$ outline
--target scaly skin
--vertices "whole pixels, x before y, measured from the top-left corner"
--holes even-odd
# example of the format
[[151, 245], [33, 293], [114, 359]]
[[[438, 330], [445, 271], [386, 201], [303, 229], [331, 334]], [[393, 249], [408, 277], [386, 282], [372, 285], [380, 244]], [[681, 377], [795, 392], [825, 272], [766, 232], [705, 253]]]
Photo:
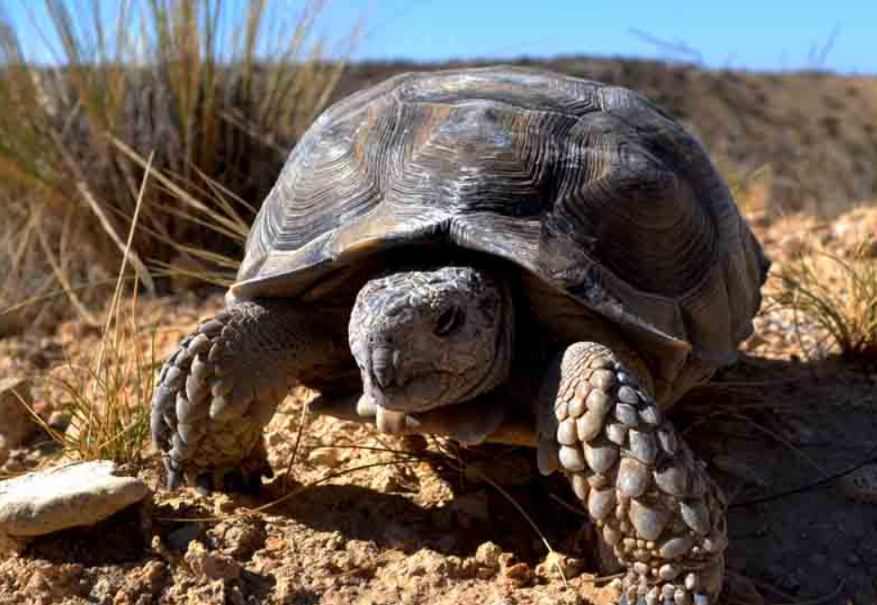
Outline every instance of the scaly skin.
[[[551, 364], [542, 393], [537, 417], [539, 470], [547, 474], [559, 469], [567, 475], [576, 494], [596, 524], [600, 534], [628, 571], [622, 582], [622, 602], [669, 605], [711, 605], [717, 602], [724, 575], [724, 551], [727, 545], [724, 496], [659, 409], [647, 386], [651, 379], [643, 373], [643, 365], [626, 350], [627, 364], [602, 344], [583, 342], [568, 346]], [[640, 368], [638, 377], [630, 367]]]
[[151, 426], [153, 440], [162, 453], [168, 473], [168, 485], [172, 490], [184, 481], [204, 492], [217, 488], [233, 491], [250, 491], [258, 489], [262, 476], [271, 476], [263, 441], [262, 432], [291, 387], [317, 376], [331, 375], [334, 369], [349, 359], [345, 331], [313, 309], [294, 307], [286, 300], [239, 302], [201, 323], [162, 367], [152, 401]]

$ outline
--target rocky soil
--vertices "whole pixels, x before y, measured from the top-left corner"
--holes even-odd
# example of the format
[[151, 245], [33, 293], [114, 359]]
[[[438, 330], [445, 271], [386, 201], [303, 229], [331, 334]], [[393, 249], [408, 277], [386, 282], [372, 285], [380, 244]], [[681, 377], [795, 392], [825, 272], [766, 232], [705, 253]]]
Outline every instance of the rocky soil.
[[[129, 469], [155, 491], [152, 500], [90, 527], [70, 529], [34, 540], [22, 553], [0, 562], [0, 603], [260, 603], [285, 604], [482, 603], [486, 604], [613, 603], [615, 597], [590, 525], [575, 504], [565, 480], [540, 477], [531, 451], [507, 447], [459, 448], [449, 442], [384, 437], [363, 426], [328, 418], [302, 418], [302, 403], [310, 394], [303, 391], [288, 399], [269, 427], [267, 442], [277, 476], [258, 497], [215, 495], [203, 498], [188, 488], [172, 494], [162, 489], [160, 464], [152, 451]], [[831, 476], [877, 454], [877, 368], [839, 358], [813, 321], [771, 305], [772, 280], [755, 335], [744, 345], [741, 359], [709, 385], [695, 390], [674, 411], [674, 418], [725, 487], [731, 499], [728, 602], [872, 604], [877, 600], [877, 505]], [[96, 353], [99, 332], [71, 321], [52, 334], [8, 339], [0, 342], [0, 366], [4, 374], [31, 378], [36, 410], [56, 422], [63, 398], [46, 385], [45, 376], [59, 376]], [[750, 217], [778, 268], [803, 252], [819, 248], [850, 255], [857, 239], [877, 224], [877, 210], [859, 210], [828, 224], [800, 215], [773, 221]], [[160, 326], [156, 344], [159, 358], [168, 353], [181, 335], [222, 305], [221, 294], [207, 292], [141, 302], [139, 316], [142, 327]], [[46, 463], [56, 450], [40, 432], [11, 452], [0, 470], [8, 476]]]
[[[126, 469], [153, 489], [153, 497], [91, 527], [69, 529], [33, 540], [22, 553], [0, 558], [0, 603], [197, 604], [532, 604], [615, 603], [611, 567], [564, 479], [540, 477], [531, 450], [497, 446], [463, 449], [442, 440], [389, 438], [358, 424], [303, 416], [303, 403], [313, 394], [301, 391], [288, 399], [270, 425], [266, 440], [276, 477], [259, 496], [200, 496], [188, 488], [171, 494], [162, 488], [163, 470], [152, 448]], [[730, 496], [727, 603], [814, 603], [866, 605], [877, 603], [877, 504], [876, 472], [838, 476], [877, 454], [877, 364], [841, 358], [814, 319], [783, 309], [772, 301], [778, 282], [772, 278], [754, 336], [742, 346], [741, 360], [674, 407], [673, 418]], [[771, 161], [775, 172], [765, 189], [738, 196], [778, 270], [801, 254], [826, 249], [847, 259], [863, 237], [877, 233], [877, 212], [873, 205], [847, 213], [847, 201], [874, 198], [877, 184], [877, 90], [871, 81], [813, 74], [790, 77], [795, 84], [781, 87], [784, 77], [752, 74], [721, 75], [681, 67], [571, 60], [552, 67], [642, 89], [692, 125], [720, 160], [728, 157], [741, 173]], [[0, 378], [28, 379], [35, 411], [56, 430], [64, 429], [66, 393], [56, 385], [98, 356], [100, 331], [83, 322], [69, 321], [44, 334], [31, 332], [0, 340]], [[160, 361], [199, 320], [223, 307], [221, 292], [204, 290], [139, 302], [137, 317], [144, 343], [155, 335], [156, 358]], [[22, 443], [0, 443], [0, 480], [54, 462], [59, 452], [43, 429], [31, 429]], [[360, 65], [338, 94], [411, 67]], [[824, 282], [839, 292], [846, 286], [828, 270]], [[851, 118], [834, 121], [831, 107]]]

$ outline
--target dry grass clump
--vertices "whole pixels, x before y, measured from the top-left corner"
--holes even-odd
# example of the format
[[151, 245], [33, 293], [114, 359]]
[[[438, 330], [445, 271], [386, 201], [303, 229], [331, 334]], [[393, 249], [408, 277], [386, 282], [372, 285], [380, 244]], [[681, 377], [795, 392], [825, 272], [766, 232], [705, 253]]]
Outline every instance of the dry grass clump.
[[824, 250], [818, 250], [801, 255], [786, 262], [778, 272], [779, 287], [774, 297], [778, 304], [815, 323], [829, 334], [843, 356], [852, 359], [877, 361], [877, 260], [874, 253], [877, 247], [873, 237], [863, 241], [843, 256]]
[[[69, 414], [71, 424], [63, 431], [54, 429], [34, 415], [62, 449], [64, 457], [82, 461], [110, 459], [120, 464], [136, 460], [150, 439], [150, 405], [155, 383], [155, 331], [153, 327], [148, 343], [144, 343], [143, 331], [138, 324], [137, 301], [138, 286], [136, 272], [131, 288], [126, 287], [131, 248], [144, 198], [152, 157], [150, 156], [133, 215], [131, 228], [126, 242], [115, 288], [108, 310], [98, 351], [91, 361], [80, 367], [68, 363], [62, 376], [56, 377], [59, 407]], [[122, 300], [130, 289], [128, 310], [123, 309]]]
[[124, 305], [117, 298], [111, 308], [108, 323], [103, 335], [98, 354], [85, 366], [67, 365], [63, 377], [54, 377], [57, 396], [56, 406], [69, 415], [70, 425], [63, 432], [44, 425], [48, 433], [61, 447], [66, 458], [83, 461], [94, 460], [112, 460], [120, 464], [137, 460], [150, 439], [149, 416], [155, 377], [156, 359], [153, 334], [151, 338], [137, 322], [137, 297], [135, 291], [129, 298], [130, 302]]
[[[116, 271], [133, 213], [143, 169], [118, 143], [142, 158], [155, 151], [155, 169], [173, 177], [173, 187], [190, 194], [204, 188], [205, 177], [222, 184], [223, 189], [252, 203], [263, 198], [279, 172], [288, 150], [326, 104], [342, 69], [349, 44], [340, 50], [340, 59], [327, 61], [327, 40], [313, 40], [312, 31], [323, 2], [311, 0], [305, 4], [262, 0], [229, 3], [222, 0], [121, 0], [115, 3], [46, 0], [24, 4], [14, 20], [0, 9], [0, 189], [0, 223], [7, 223], [13, 205], [24, 223], [50, 225], [77, 234], [76, 247], [62, 252], [56, 238], [47, 238], [55, 264], [45, 259], [40, 274], [75, 293], [74, 267], [83, 255], [112, 274]], [[177, 198], [166, 185], [152, 188], [143, 204], [138, 232], [128, 253], [130, 263], [147, 289], [155, 289], [146, 265], [153, 260], [167, 262], [175, 255], [174, 243], [217, 252], [231, 245], [213, 231], [180, 215]], [[39, 43], [45, 46], [57, 67], [38, 67]], [[48, 15], [48, 25], [40, 25], [39, 10]], [[11, 245], [23, 249], [32, 244], [17, 242]], [[39, 282], [31, 288], [36, 294], [44, 287]], [[15, 271], [33, 273], [26, 265]]]

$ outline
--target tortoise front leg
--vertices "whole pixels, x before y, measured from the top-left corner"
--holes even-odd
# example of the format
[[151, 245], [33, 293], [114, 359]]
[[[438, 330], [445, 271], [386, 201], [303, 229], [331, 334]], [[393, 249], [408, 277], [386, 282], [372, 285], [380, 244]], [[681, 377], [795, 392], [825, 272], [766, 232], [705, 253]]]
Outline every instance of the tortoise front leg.
[[151, 430], [154, 443], [161, 452], [168, 472], [168, 485], [172, 490], [185, 481], [204, 493], [216, 488], [231, 491], [253, 491], [259, 488], [262, 476], [272, 476], [261, 433], [292, 386], [332, 375], [333, 370], [352, 359], [347, 346], [346, 322], [306, 307], [296, 306], [284, 300], [236, 303], [199, 325], [194, 332], [185, 338], [163, 366], [152, 398]]
[[[655, 400], [640, 383], [650, 382], [642, 363], [626, 351], [624, 362], [604, 345], [581, 341], [568, 347], [551, 364], [537, 405], [538, 457], [540, 469], [545, 475], [559, 469], [570, 478], [573, 490], [598, 527], [598, 532], [628, 571], [622, 582], [622, 602], [670, 605], [710, 605], [716, 603], [724, 575], [724, 551], [727, 545], [724, 495], [657, 407]], [[640, 367], [639, 378], [631, 369]]]

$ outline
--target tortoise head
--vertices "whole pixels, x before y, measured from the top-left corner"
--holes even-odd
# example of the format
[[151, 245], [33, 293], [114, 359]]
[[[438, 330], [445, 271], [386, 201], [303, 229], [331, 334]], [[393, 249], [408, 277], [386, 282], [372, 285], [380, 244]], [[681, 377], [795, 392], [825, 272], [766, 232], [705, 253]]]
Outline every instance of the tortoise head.
[[408, 269], [383, 275], [368, 282], [358, 294], [350, 320], [349, 333], [350, 347], [362, 374], [364, 391], [378, 406], [393, 411], [418, 412], [468, 400], [493, 388], [507, 379], [511, 368], [514, 315], [511, 292], [502, 277], [472, 266], [446, 265], [415, 270]]

